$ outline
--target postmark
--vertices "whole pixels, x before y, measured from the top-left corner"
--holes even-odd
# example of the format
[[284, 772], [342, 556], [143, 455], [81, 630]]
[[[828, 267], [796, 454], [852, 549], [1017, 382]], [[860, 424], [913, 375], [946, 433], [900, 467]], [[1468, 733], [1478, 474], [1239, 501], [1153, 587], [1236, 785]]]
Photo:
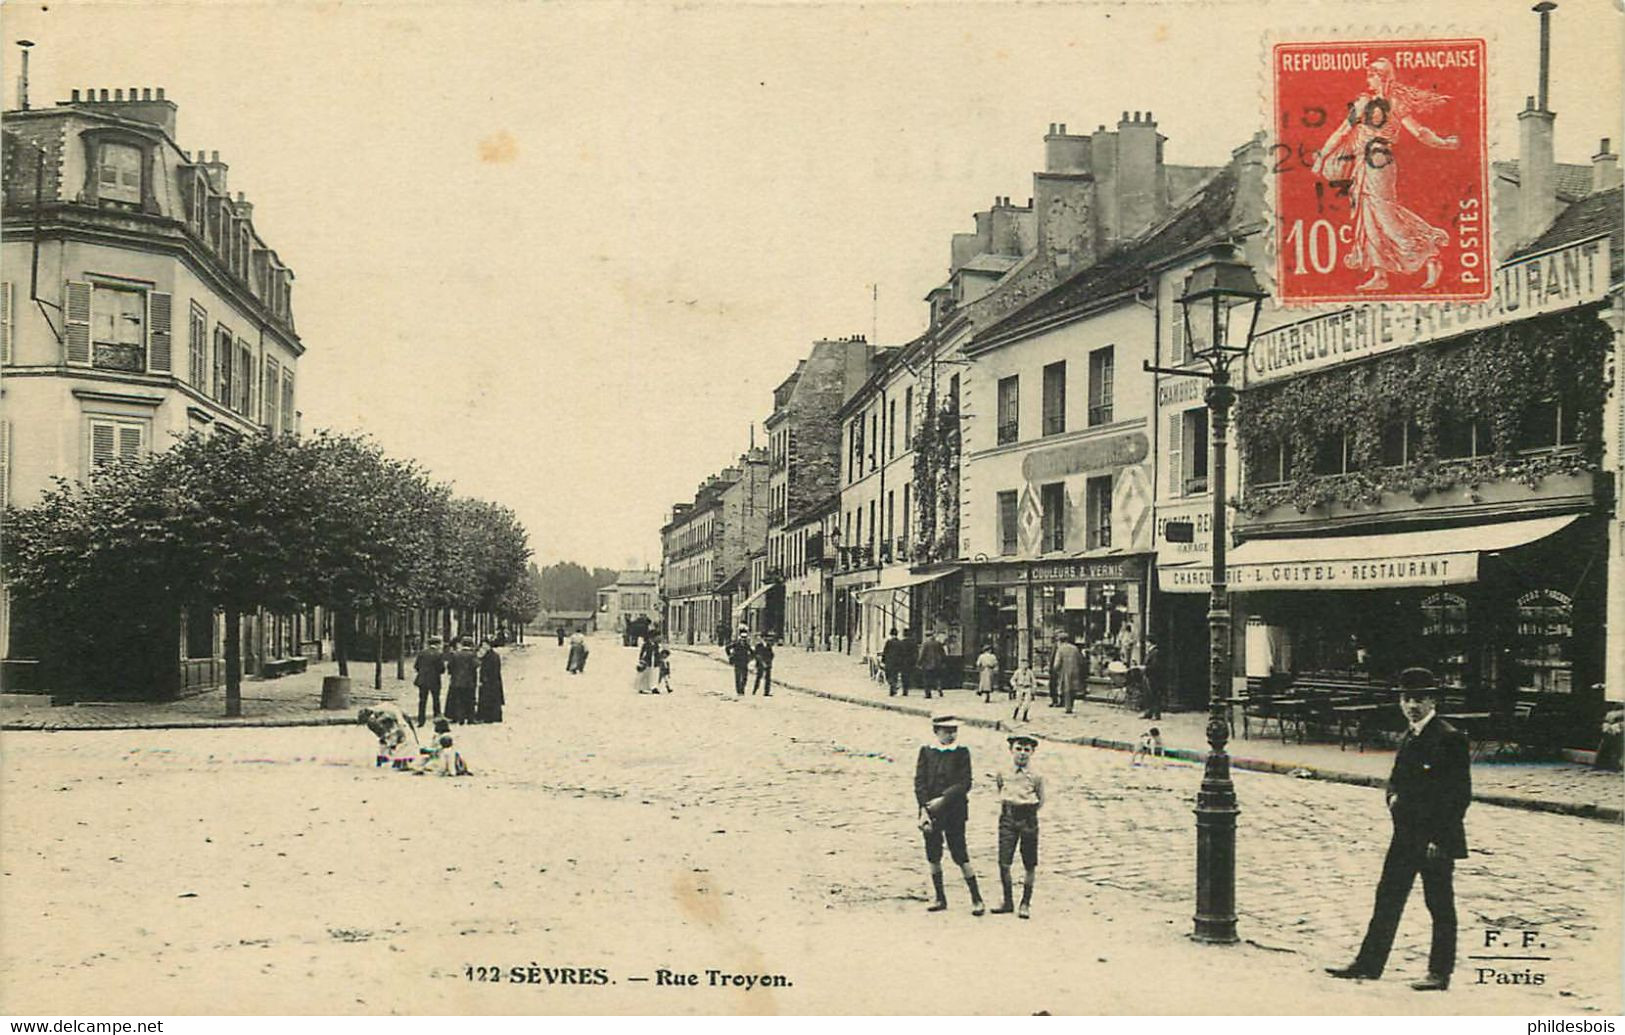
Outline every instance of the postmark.
[[1481, 38], [1276, 42], [1270, 50], [1273, 130], [1267, 158], [1272, 181], [1278, 299], [1288, 305], [1380, 299], [1400, 301], [1478, 301], [1490, 297], [1492, 267], [1486, 125], [1487, 45]]

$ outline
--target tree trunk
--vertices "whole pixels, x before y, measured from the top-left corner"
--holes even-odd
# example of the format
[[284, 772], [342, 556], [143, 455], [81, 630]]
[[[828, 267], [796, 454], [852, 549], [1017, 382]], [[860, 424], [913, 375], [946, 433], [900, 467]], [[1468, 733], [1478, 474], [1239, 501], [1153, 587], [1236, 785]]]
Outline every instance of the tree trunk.
[[353, 615], [347, 607], [336, 611], [334, 626], [334, 655], [337, 662], [338, 674], [345, 677], [349, 677], [348, 666], [348, 650], [351, 632], [353, 628]]
[[404, 657], [407, 649], [407, 629], [410, 619], [410, 612], [402, 608], [398, 615], [399, 626], [398, 633], [398, 644], [396, 676], [397, 681], [403, 681], [405, 677]]
[[242, 715], [241, 684], [241, 612], [235, 607], [227, 607], [225, 611], [225, 637], [226, 717], [238, 717]]
[[381, 690], [382, 674], [382, 664], [385, 642], [385, 611], [380, 608], [375, 611], [376, 634], [375, 653], [374, 690]]

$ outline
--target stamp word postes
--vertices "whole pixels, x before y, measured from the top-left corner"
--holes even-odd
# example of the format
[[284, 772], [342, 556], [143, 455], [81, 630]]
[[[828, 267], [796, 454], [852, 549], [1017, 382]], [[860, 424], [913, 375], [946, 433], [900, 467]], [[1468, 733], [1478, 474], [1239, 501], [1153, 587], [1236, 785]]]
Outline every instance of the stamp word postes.
[[1482, 39], [1278, 43], [1272, 47], [1273, 133], [1268, 159], [1274, 190], [1277, 296], [1285, 305], [1362, 300], [1481, 300], [1490, 296], [1491, 264], [1486, 127], [1486, 46]]

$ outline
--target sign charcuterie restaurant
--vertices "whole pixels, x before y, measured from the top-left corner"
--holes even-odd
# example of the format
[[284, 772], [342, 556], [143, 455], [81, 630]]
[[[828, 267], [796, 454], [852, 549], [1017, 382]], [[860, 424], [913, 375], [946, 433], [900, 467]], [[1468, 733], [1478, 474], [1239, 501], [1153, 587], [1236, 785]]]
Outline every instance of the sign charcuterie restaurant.
[[[1436, 586], [1476, 582], [1478, 575], [1478, 552], [1463, 552], [1394, 557], [1273, 563], [1239, 564], [1227, 567], [1227, 586], [1232, 591], [1329, 589], [1333, 590]], [[1205, 592], [1210, 588], [1211, 568], [1206, 564], [1159, 566], [1158, 579], [1164, 592]]]
[[1610, 261], [1608, 237], [1599, 237], [1506, 263], [1494, 274], [1492, 298], [1483, 302], [1371, 302], [1262, 331], [1254, 337], [1247, 363], [1247, 384], [1254, 385], [1300, 374], [1396, 349], [1603, 300], [1609, 287]]

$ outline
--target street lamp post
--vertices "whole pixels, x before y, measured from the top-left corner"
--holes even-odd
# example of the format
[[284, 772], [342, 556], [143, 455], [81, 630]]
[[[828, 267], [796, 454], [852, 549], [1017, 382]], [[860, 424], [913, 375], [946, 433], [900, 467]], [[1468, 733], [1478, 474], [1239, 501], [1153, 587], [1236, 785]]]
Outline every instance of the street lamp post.
[[1209, 716], [1206, 732], [1210, 748], [1197, 801], [1197, 896], [1193, 935], [1196, 941], [1218, 944], [1236, 943], [1235, 888], [1235, 834], [1238, 809], [1226, 746], [1230, 735], [1226, 708], [1232, 685], [1232, 628], [1225, 568], [1227, 540], [1226, 457], [1231, 408], [1236, 396], [1230, 381], [1230, 365], [1248, 352], [1265, 292], [1259, 286], [1252, 270], [1230, 243], [1217, 245], [1208, 258], [1193, 270], [1178, 301], [1184, 311], [1184, 326], [1190, 353], [1208, 369], [1161, 368], [1145, 363], [1147, 371], [1204, 378], [1210, 382], [1203, 398], [1208, 409], [1212, 458], [1209, 466], [1212, 500], [1211, 580], [1209, 612]]

